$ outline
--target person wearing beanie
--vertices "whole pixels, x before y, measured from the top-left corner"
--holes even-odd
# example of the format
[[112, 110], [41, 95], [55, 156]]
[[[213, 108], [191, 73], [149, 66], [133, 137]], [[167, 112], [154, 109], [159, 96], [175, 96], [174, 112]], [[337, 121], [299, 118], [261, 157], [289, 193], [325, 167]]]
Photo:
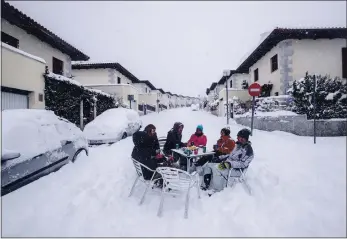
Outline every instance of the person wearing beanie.
[[247, 169], [254, 157], [253, 149], [249, 140], [249, 137], [251, 133], [248, 129], [243, 129], [238, 132], [236, 145], [233, 151], [228, 155], [222, 155], [217, 158], [221, 161], [218, 163], [209, 163], [205, 166], [203, 170], [204, 178], [204, 182], [202, 188], [204, 190], [210, 189], [211, 186], [213, 191], [221, 191], [224, 187], [230, 170], [232, 169], [231, 176], [240, 176], [239, 170], [232, 170], [235, 169], [240, 169], [242, 170]]
[[192, 134], [187, 144], [188, 147], [193, 145], [197, 147], [200, 146], [206, 146], [207, 142], [207, 138], [204, 134], [203, 131], [203, 127], [201, 124], [197, 126], [196, 131], [194, 134]]
[[216, 146], [214, 149], [215, 155], [207, 156], [203, 157], [195, 163], [195, 166], [201, 166], [205, 165], [208, 161], [211, 162], [219, 161], [219, 156], [223, 155], [227, 155], [231, 153], [231, 152], [235, 147], [235, 142], [230, 136], [230, 130], [227, 128], [223, 128], [220, 133], [221, 137], [220, 138], [217, 142]]
[[215, 150], [216, 154], [215, 155], [217, 156], [226, 155], [231, 153], [235, 147], [235, 142], [230, 136], [230, 130], [227, 128], [223, 128], [220, 133], [221, 135], [220, 139], [217, 142], [217, 147]]

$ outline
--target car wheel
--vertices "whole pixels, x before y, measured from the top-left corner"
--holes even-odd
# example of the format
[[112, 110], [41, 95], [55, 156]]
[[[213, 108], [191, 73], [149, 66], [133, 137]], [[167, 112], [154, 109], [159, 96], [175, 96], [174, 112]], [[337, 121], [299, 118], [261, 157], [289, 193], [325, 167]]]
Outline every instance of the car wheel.
[[127, 134], [128, 133], [124, 132], [122, 138], [123, 139], [127, 138]]
[[85, 149], [79, 149], [75, 154], [72, 159], [71, 161], [74, 163], [78, 160], [82, 158], [87, 156], [87, 153]]

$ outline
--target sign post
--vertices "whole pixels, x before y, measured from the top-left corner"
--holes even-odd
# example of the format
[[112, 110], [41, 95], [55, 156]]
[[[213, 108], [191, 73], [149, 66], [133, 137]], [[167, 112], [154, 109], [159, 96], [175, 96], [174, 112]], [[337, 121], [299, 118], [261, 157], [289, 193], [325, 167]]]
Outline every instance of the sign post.
[[249, 95], [252, 96], [252, 110], [251, 127], [251, 137], [253, 134], [253, 126], [254, 118], [255, 102], [255, 97], [260, 95], [261, 91], [261, 85], [255, 82], [251, 84], [248, 89]]
[[314, 124], [314, 144], [316, 144], [316, 77], [317, 76], [313, 75], [313, 82], [314, 80], [313, 85], [313, 108]]

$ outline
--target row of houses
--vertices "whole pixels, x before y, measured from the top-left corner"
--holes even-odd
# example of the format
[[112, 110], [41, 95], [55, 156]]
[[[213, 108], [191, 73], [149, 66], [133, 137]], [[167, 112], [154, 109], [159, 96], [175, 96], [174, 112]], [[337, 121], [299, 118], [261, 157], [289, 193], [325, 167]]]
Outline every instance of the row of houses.
[[116, 62], [110, 63], [89, 62], [90, 57], [65, 41], [8, 3], [3, 0], [1, 2], [1, 49], [2, 53], [1, 68], [1, 101], [2, 109], [19, 109], [24, 108], [45, 109], [45, 98], [44, 94], [45, 86], [44, 75], [47, 66], [50, 73], [72, 79], [89, 88], [101, 90], [112, 95], [119, 101], [135, 110], [143, 110], [145, 105], [148, 110], [157, 111], [169, 108], [188, 106], [194, 103], [198, 103], [198, 98], [179, 95], [172, 93], [156, 87], [150, 82], [145, 80], [140, 80], [120, 64]]
[[243, 102], [251, 100], [247, 90], [248, 86], [254, 82], [259, 83], [262, 87], [261, 97], [268, 97], [285, 98], [288, 94], [288, 89], [294, 80], [298, 80], [304, 77], [306, 72], [313, 74], [329, 75], [332, 77], [338, 77], [347, 80], [347, 28], [322, 28], [300, 29], [276, 28], [265, 35], [260, 43], [241, 63], [235, 70], [224, 71], [223, 75], [219, 81], [212, 83], [210, 87], [206, 89], [207, 98], [210, 106], [215, 110], [217, 115], [222, 116], [226, 115], [226, 93], [228, 90], [228, 102], [232, 103], [234, 99], [238, 99]]

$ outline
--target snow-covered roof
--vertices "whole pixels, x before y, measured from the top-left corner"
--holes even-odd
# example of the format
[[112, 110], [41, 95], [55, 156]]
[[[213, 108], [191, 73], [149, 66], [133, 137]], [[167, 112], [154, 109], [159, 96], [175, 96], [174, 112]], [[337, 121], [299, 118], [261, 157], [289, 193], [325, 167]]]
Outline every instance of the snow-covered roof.
[[1, 46], [9, 50], [17, 53], [32, 59], [40, 62], [46, 64], [46, 61], [44, 59], [34, 55], [28, 53], [24, 51], [17, 48], [11, 46], [5, 43], [1, 42]]

